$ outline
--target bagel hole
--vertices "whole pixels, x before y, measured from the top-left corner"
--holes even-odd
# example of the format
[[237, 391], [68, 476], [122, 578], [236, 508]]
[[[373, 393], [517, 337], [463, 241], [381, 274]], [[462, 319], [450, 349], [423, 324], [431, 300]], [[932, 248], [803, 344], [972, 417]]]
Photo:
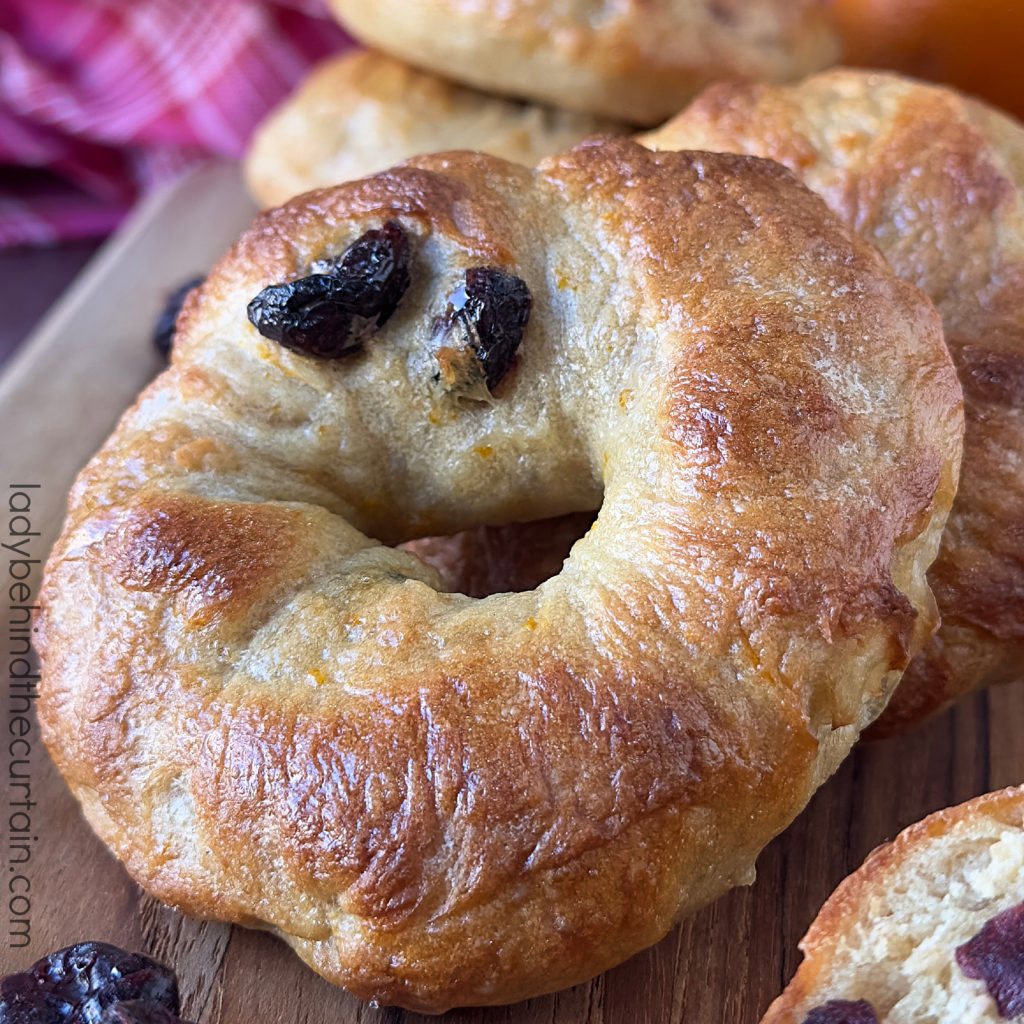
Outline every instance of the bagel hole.
[[495, 526], [480, 526], [451, 535], [420, 538], [400, 545], [401, 549], [409, 551], [439, 572], [444, 591], [480, 598], [499, 593], [530, 591], [559, 573], [574, 543], [586, 534], [598, 514], [594, 511], [571, 513], [554, 518]]

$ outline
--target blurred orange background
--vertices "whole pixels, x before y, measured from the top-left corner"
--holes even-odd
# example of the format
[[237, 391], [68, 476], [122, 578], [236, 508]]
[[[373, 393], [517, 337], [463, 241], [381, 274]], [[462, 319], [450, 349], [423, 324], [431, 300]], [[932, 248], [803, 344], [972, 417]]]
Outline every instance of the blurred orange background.
[[1021, 58], [1024, 45], [1024, 3], [1019, 0], [833, 0], [837, 21], [845, 49], [843, 62], [853, 65], [895, 69], [935, 81], [947, 83], [991, 101], [1019, 117], [1024, 117], [1024, 65]]

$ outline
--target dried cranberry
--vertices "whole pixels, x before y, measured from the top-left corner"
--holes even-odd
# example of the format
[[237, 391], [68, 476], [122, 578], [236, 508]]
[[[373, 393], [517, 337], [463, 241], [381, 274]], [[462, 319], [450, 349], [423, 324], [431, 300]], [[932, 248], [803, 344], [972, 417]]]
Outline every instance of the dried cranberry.
[[1003, 1018], [1010, 1019], [1024, 1013], [1024, 902], [991, 918], [974, 937], [956, 949], [955, 954], [957, 962], [965, 975], [970, 978], [984, 981]]
[[28, 971], [6, 977], [0, 983], [0, 1024], [94, 1024], [106, 1007], [123, 1000], [142, 1000], [162, 1007], [174, 1014], [180, 1009], [177, 985], [173, 972], [147, 956], [129, 953], [105, 943], [85, 942], [58, 951], [36, 962]]
[[64, 1024], [67, 1018], [65, 1004], [52, 997], [29, 971], [6, 976], [0, 980], [0, 1023], [5, 1024]]
[[438, 334], [446, 338], [454, 335], [455, 345], [443, 344], [438, 356], [440, 371], [438, 377], [449, 391], [462, 386], [466, 368], [456, 353], [469, 349], [488, 390], [492, 392], [515, 363], [516, 354], [532, 309], [532, 298], [526, 283], [521, 279], [496, 268], [482, 267], [467, 269], [464, 282], [449, 297], [447, 310], [436, 326]]
[[357, 315], [368, 318], [377, 317], [377, 326], [383, 325], [394, 312], [410, 283], [408, 239], [400, 224], [388, 220], [380, 230], [367, 232], [346, 250], [336, 274], [347, 282], [353, 310]]
[[851, 1001], [843, 1000], [831, 1000], [811, 1010], [804, 1018], [803, 1024], [877, 1024], [877, 1016], [874, 1009], [868, 1001], [864, 1000]]
[[202, 285], [205, 279], [201, 275], [188, 280], [173, 291], [167, 299], [166, 303], [156, 322], [152, 338], [153, 343], [160, 354], [165, 358], [169, 357], [175, 332], [177, 319], [187, 296], [193, 289]]
[[388, 220], [381, 229], [366, 232], [347, 249], [340, 261], [327, 261], [317, 265], [319, 272], [285, 283], [265, 287], [247, 306], [248, 319], [262, 335], [300, 353], [323, 358], [337, 358], [358, 351], [364, 340], [386, 322], [393, 314], [409, 285], [409, 244], [405, 231], [395, 222]]

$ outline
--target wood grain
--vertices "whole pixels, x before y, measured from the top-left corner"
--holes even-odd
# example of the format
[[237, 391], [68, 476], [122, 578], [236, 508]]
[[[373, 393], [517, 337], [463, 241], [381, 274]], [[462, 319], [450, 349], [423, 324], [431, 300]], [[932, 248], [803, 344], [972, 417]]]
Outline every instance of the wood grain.
[[[455, 1011], [443, 1019], [456, 1024], [754, 1024], [793, 973], [800, 958], [796, 943], [830, 891], [872, 848], [927, 813], [984, 792], [1024, 781], [1024, 685], [975, 695], [906, 736], [859, 748], [814, 798], [802, 816], [762, 854], [756, 884], [733, 893], [680, 925], [659, 944], [599, 978], [570, 990], [509, 1007]], [[40, 482], [37, 550], [44, 550], [57, 529], [70, 477], [106, 434], [118, 413], [157, 366], [140, 339], [168, 286], [206, 265], [227, 242], [208, 238], [212, 200], [223, 223], [249, 215], [229, 171], [210, 179], [189, 185], [145, 211], [62, 306], [0, 383], [0, 437], [4, 438], [1, 487], [14, 482]], [[33, 854], [23, 872], [31, 879], [31, 944], [19, 949], [10, 945], [5, 907], [0, 972], [19, 970], [54, 949], [82, 939], [100, 939], [151, 953], [179, 970], [186, 1015], [201, 1024], [239, 1024], [254, 1020], [298, 1024], [420, 1024], [428, 1019], [392, 1008], [372, 1009], [316, 977], [278, 940], [263, 933], [185, 918], [143, 894], [89, 830], [33, 730], [31, 759]], [[170, 218], [176, 226], [180, 246], [172, 256], [153, 247]], [[7, 858], [11, 791], [4, 752], [4, 847]], [[95, 310], [96, 291], [105, 289], [106, 311]], [[6, 629], [1, 636], [5, 667], [10, 659]]]

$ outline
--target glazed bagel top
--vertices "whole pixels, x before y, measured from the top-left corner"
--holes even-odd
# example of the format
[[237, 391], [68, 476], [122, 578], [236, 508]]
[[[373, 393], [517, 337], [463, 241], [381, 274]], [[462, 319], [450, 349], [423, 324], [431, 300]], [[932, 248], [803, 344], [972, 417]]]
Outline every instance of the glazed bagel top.
[[816, 0], [509, 0], [487, 4], [466, 0], [330, 0], [330, 6], [347, 29], [364, 43], [440, 74], [489, 92], [511, 95], [649, 126], [673, 114], [702, 87], [721, 79], [747, 78], [786, 81], [829, 66], [838, 56], [839, 44], [825, 5]]
[[[935, 616], [924, 578], [954, 491], [962, 425], [959, 390], [933, 308], [780, 166], [748, 157], [651, 152], [626, 140], [591, 140], [530, 170], [475, 153], [442, 154], [296, 200], [259, 218], [185, 306], [170, 368], [148, 388], [77, 482], [41, 594], [42, 724], [47, 743], [97, 831], [145, 887], [186, 911], [275, 928], [320, 972], [361, 996], [423, 1009], [514, 1000], [581, 981], [658, 939], [678, 915], [751, 878], [755, 853], [794, 816], [880, 708]], [[391, 318], [358, 349], [339, 359], [310, 358], [261, 337], [245, 317], [256, 293], [348, 255], [367, 231], [407, 237], [409, 285]], [[378, 543], [600, 506], [598, 518], [559, 573], [535, 590], [476, 599], [437, 592], [435, 574], [411, 555]], [[452, 311], [476, 268], [521, 279], [533, 299], [514, 367], [488, 390], [467, 390], [444, 374]]]
[[897, 76], [837, 69], [791, 87], [718, 85], [644, 142], [657, 148], [708, 149], [750, 153], [775, 159], [791, 168], [846, 221], [880, 249], [896, 272], [929, 295], [942, 315], [946, 338], [964, 388], [967, 415], [964, 466], [960, 488], [939, 556], [929, 575], [939, 606], [943, 625], [922, 655], [914, 661], [875, 731], [897, 731], [983, 684], [1021, 677], [1024, 658], [1024, 195], [1024, 129], [1010, 117], [955, 92]]
[[248, 188], [261, 206], [275, 206], [302, 192], [333, 185], [375, 172], [420, 153], [459, 149], [478, 150], [531, 166], [541, 158], [571, 146], [589, 134], [626, 132], [626, 127], [584, 113], [510, 100], [467, 88], [419, 70], [383, 54], [370, 51], [345, 54], [324, 62], [257, 127], [244, 163]]

